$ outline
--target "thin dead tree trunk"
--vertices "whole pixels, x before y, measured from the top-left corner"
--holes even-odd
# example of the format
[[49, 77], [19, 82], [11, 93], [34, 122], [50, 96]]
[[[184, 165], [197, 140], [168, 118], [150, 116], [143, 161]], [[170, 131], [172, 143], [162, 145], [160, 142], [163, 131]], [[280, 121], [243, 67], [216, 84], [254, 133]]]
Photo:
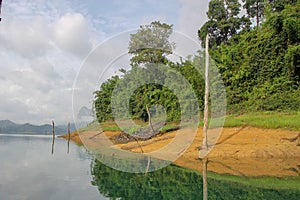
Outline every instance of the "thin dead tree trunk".
[[256, 1], [256, 16], [257, 28], [256, 26], [257, 30], [259, 26], [259, 3], [260, 2]]
[[154, 135], [155, 133], [155, 132], [152, 125], [151, 116], [148, 106], [147, 104], [146, 106], [146, 110], [148, 115], [149, 121], [149, 126], [150, 126], [153, 133]]
[[205, 62], [205, 94], [204, 117], [203, 135], [204, 136], [203, 141], [203, 145], [206, 150], [208, 150], [208, 137], [207, 139], [208, 123], [209, 105], [209, 51], [208, 53], [209, 45], [209, 36], [207, 33], [206, 40], [206, 47], [205, 51], [206, 55]]

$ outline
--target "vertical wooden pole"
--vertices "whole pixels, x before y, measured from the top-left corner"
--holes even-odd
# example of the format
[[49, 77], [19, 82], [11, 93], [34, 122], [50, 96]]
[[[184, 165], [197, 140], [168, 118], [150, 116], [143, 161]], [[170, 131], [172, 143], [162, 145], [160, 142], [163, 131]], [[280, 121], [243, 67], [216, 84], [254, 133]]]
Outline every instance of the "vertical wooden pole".
[[205, 60], [205, 94], [204, 117], [203, 135], [204, 136], [203, 141], [203, 145], [206, 150], [208, 150], [208, 141], [207, 137], [208, 125], [208, 119], [209, 105], [208, 107], [209, 101], [209, 51], [208, 53], [209, 45], [209, 38], [208, 33], [206, 37], [205, 52], [206, 55]]
[[1, 10], [2, 4], [2, 0], [0, 0], [0, 22], [2, 20], [1, 17]]
[[207, 165], [208, 161], [206, 157], [202, 160], [202, 167], [203, 183], [203, 200], [207, 200], [208, 198], [208, 191], [207, 176]]
[[54, 153], [54, 149], [55, 135], [55, 124], [53, 120], [52, 121], [52, 149], [51, 153], [53, 154]]
[[68, 145], [67, 152], [69, 155], [69, 147], [71, 134], [70, 131], [70, 121], [68, 124]]

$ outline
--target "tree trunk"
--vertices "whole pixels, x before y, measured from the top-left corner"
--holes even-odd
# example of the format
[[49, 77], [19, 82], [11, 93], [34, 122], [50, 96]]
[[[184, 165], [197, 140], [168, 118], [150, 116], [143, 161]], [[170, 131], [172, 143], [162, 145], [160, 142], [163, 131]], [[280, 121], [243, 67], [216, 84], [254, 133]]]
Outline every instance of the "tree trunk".
[[208, 106], [209, 100], [209, 54], [208, 49], [209, 41], [209, 37], [207, 34], [206, 39], [206, 58], [205, 75], [205, 97], [204, 114], [204, 118], [203, 135], [203, 145], [206, 150], [208, 150], [207, 132], [208, 130], [208, 114], [209, 110]]
[[149, 126], [150, 126], [153, 133], [154, 135], [155, 133], [155, 132], [152, 125], [151, 116], [148, 106], [149, 105], [146, 105], [146, 109], [148, 116], [149, 122]]
[[258, 0], [256, 2], [256, 16], [257, 28], [258, 30], [259, 24], [259, 4]]

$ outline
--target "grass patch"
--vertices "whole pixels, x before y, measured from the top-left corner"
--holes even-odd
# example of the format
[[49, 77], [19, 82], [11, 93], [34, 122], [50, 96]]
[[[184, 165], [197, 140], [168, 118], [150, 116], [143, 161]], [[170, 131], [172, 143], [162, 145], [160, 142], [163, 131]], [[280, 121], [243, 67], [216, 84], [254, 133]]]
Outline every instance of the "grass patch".
[[171, 124], [167, 124], [165, 125], [158, 130], [163, 132], [166, 131], [170, 129], [174, 129], [178, 127], [178, 125]]
[[263, 128], [278, 129], [278, 128], [292, 130], [300, 130], [300, 113], [276, 113], [269, 112], [265, 113], [252, 113], [240, 115], [237, 116], [233, 115], [226, 116], [225, 125], [223, 126], [227, 127], [246, 126], [244, 125]]
[[121, 129], [116, 125], [114, 126], [101, 126], [102, 130], [105, 131], [121, 131]]
[[84, 131], [99, 130], [100, 127], [98, 122], [93, 122], [89, 124], [85, 127], [83, 127], [76, 130], [79, 132]]
[[[105, 123], [101, 123], [100, 125], [103, 131], [121, 131], [121, 129], [116, 123], [112, 122], [103, 122]], [[139, 127], [123, 126], [122, 129], [130, 134], [133, 134], [139, 131], [140, 129]], [[178, 127], [178, 125], [177, 124], [172, 122], [173, 123], [168, 123], [159, 129], [159, 131], [166, 131], [170, 129], [172, 129]], [[136, 123], [142, 127], [144, 127], [148, 125], [149, 124], [144, 122], [144, 123], [138, 122], [140, 123]]]
[[[255, 113], [250, 113], [239, 115], [227, 115], [225, 118], [225, 122], [224, 127], [229, 127], [250, 126], [262, 128], [275, 129], [300, 130], [300, 112], [296, 113], [289, 113], [267, 112], [257, 112]], [[97, 130], [101, 127], [103, 131], [121, 131], [117, 124], [111, 121], [107, 121], [109, 122], [104, 122], [100, 124], [96, 122], [91, 123], [86, 127], [78, 129], [78, 131], [82, 131]], [[170, 122], [160, 128], [160, 131], [165, 131], [174, 128], [178, 126], [178, 122]], [[215, 118], [210, 125], [211, 128], [215, 127], [219, 127], [223, 125], [224, 118]], [[133, 128], [124, 126], [124, 129], [128, 131], [129, 133], [133, 133], [137, 131]], [[149, 124], [145, 122], [137, 122], [140, 126], [144, 127]], [[199, 126], [203, 126], [203, 121], [199, 121]]]

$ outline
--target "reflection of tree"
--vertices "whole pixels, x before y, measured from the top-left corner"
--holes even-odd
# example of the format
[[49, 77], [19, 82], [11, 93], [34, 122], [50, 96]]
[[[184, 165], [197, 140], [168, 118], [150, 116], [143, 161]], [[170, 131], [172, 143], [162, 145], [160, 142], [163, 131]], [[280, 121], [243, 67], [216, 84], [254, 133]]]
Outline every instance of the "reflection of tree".
[[208, 198], [208, 191], [207, 176], [207, 169], [208, 159], [205, 157], [202, 161], [202, 170], [203, 186], [203, 200], [207, 200]]
[[122, 199], [193, 199], [198, 199], [201, 195], [202, 189], [201, 176], [197, 173], [174, 166], [169, 166], [158, 171], [150, 172], [145, 177], [145, 174], [139, 174], [127, 173], [115, 170], [106, 166], [97, 160], [93, 163], [92, 170], [93, 179], [92, 184], [98, 186], [100, 193], [113, 199], [121, 198]]
[[[98, 187], [99, 193], [112, 199], [160, 199], [202, 199], [202, 177], [198, 172], [171, 165], [160, 170], [148, 173], [146, 177], [144, 174], [125, 173], [108, 167], [97, 160], [92, 163], [91, 175], [92, 173], [93, 179], [92, 184]], [[288, 199], [298, 199], [300, 192], [293, 190], [283, 190], [265, 189], [254, 186], [244, 185], [240, 183], [221, 180], [217, 180], [213, 178], [208, 178], [209, 186], [208, 199]], [[209, 177], [210, 173], [209, 171], [207, 175]]]

